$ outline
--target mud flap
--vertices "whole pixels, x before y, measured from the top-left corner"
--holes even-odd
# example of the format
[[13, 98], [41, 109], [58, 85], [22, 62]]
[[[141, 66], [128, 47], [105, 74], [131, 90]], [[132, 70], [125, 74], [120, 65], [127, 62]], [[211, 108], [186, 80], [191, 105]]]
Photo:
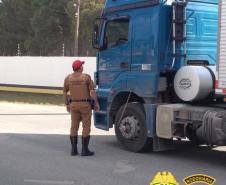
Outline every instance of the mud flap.
[[156, 152], [171, 150], [175, 149], [173, 142], [173, 140], [171, 139], [163, 139], [156, 136], [153, 138], [153, 151]]

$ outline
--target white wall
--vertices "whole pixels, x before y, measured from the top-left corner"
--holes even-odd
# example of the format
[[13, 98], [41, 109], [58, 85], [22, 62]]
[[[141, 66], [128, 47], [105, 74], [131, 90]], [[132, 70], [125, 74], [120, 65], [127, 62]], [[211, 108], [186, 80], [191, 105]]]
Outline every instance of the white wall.
[[0, 84], [24, 85], [39, 86], [62, 87], [65, 78], [67, 74], [72, 73], [72, 68], [71, 66], [74, 60], [78, 59], [82, 60], [86, 62], [84, 66], [84, 72], [90, 74], [92, 78], [94, 73], [96, 69], [96, 57], [0, 57]]

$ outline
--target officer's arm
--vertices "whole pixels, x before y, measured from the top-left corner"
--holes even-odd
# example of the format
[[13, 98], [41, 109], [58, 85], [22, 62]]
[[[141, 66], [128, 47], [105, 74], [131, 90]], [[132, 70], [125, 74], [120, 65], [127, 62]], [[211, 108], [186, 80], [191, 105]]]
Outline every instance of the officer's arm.
[[93, 100], [94, 100], [95, 104], [95, 110], [98, 111], [100, 110], [100, 106], [98, 101], [95, 89], [94, 89], [90, 91], [90, 95]]
[[100, 107], [97, 97], [96, 90], [95, 91], [96, 86], [94, 82], [93, 81], [89, 75], [88, 78], [89, 76], [88, 81], [90, 93], [91, 98], [94, 100], [95, 104], [95, 108], [97, 111], [101, 108]]
[[94, 89], [90, 91], [90, 95], [91, 97], [95, 102], [95, 104], [99, 104], [98, 101], [95, 89]]
[[65, 105], [69, 105], [69, 94], [68, 96], [69, 88], [69, 76], [67, 76], [64, 81], [63, 93], [63, 97], [64, 99]]

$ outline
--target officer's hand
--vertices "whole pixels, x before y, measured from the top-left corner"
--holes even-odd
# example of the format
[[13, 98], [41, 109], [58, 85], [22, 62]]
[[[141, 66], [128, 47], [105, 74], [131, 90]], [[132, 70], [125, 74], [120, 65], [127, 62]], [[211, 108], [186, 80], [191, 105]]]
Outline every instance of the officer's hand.
[[95, 111], [99, 111], [100, 109], [100, 105], [99, 104], [95, 104]]
[[70, 105], [66, 105], [67, 112], [70, 113]]

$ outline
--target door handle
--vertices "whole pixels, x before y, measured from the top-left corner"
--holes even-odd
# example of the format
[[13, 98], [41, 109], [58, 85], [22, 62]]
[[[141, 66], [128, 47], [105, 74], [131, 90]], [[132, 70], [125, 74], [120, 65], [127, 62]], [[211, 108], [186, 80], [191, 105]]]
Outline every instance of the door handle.
[[121, 68], [128, 68], [129, 67], [129, 63], [127, 62], [121, 62], [120, 65]]

